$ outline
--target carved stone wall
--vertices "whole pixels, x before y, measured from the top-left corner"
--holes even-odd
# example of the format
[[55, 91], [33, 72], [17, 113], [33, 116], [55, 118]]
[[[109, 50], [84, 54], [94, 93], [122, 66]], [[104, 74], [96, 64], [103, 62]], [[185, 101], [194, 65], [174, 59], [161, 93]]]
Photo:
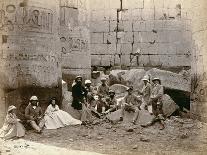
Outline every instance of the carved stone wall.
[[90, 49], [89, 51], [90, 46], [89, 25], [89, 19], [88, 12], [89, 8], [88, 4], [88, 0], [60, 0], [60, 30], [59, 34], [61, 43], [62, 67], [62, 69], [63, 79], [68, 83], [69, 89], [71, 86], [72, 82], [74, 79], [76, 75], [82, 75], [85, 79], [90, 77], [91, 69], [91, 62]]
[[[32, 94], [37, 94], [38, 91], [43, 88], [48, 88], [47, 92], [46, 92], [41, 95], [46, 96], [53, 89], [60, 87], [61, 75], [61, 71], [59, 46], [58, 27], [59, 9], [58, 0], [0, 0], [0, 80], [0, 87], [4, 93], [1, 100], [1, 113], [5, 113], [5, 110], [8, 104], [15, 104], [18, 108], [24, 100], [28, 101]], [[21, 93], [21, 100], [12, 102], [6, 102], [11, 100], [5, 97], [8, 93], [11, 94], [11, 90], [19, 91], [23, 88], [25, 93]], [[18, 97], [13, 93], [14, 95], [9, 95], [9, 97], [14, 99]], [[26, 91], [30, 94], [25, 98]], [[31, 88], [40, 88], [33, 91]], [[58, 96], [58, 93], [52, 93], [54, 94]]]

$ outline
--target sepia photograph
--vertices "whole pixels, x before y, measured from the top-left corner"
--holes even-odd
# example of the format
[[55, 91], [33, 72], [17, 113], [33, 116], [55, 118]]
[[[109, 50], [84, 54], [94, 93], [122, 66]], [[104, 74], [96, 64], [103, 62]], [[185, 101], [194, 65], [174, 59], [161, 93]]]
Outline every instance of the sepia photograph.
[[178, 155], [207, 155], [207, 150], [207, 6], [207, 0], [0, 0], [0, 155]]

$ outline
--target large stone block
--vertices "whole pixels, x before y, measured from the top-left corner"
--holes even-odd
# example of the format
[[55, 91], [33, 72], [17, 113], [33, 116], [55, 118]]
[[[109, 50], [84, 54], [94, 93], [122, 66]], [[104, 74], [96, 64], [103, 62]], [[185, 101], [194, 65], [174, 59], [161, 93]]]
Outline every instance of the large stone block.
[[153, 55], [158, 54], [160, 53], [158, 52], [160, 52], [158, 48], [158, 44], [156, 43], [152, 44], [148, 43], [148, 45], [147, 43], [145, 47], [144, 45], [141, 49], [141, 54], [151, 54], [149, 55], [155, 54]]
[[131, 13], [132, 11], [132, 15], [131, 19], [135, 21], [137, 20], [141, 20], [142, 18], [142, 9], [132, 9]]
[[125, 20], [130, 21], [132, 16], [132, 12], [130, 8], [129, 10], [125, 10], [121, 11], [121, 20]]
[[105, 11], [103, 10], [92, 10], [91, 13], [90, 20], [93, 21], [99, 21], [108, 20], [106, 19], [110, 18], [105, 15]]
[[90, 40], [92, 44], [97, 43], [103, 43], [104, 41], [104, 33], [90, 33], [91, 40], [90, 38]]
[[120, 54], [128, 54], [132, 53], [132, 44], [128, 43], [130, 44], [117, 44], [117, 52], [121, 51], [120, 52]]
[[157, 33], [151, 32], [140, 32], [139, 36], [140, 35], [141, 42], [144, 43], [152, 43], [152, 44], [156, 42], [154, 41], [156, 41], [158, 36]]
[[154, 0], [144, 0], [144, 8], [146, 8], [153, 9], [154, 7]]
[[123, 0], [123, 8], [129, 9], [140, 8], [144, 8], [144, 0]]
[[176, 44], [166, 43], [159, 43], [158, 48], [159, 54], [170, 54], [168, 55], [176, 54], [176, 47], [177, 45]]
[[179, 31], [184, 30], [185, 27], [183, 26], [185, 26], [183, 22], [184, 21], [178, 20], [164, 20], [163, 23], [163, 30], [179, 30], [177, 31], [181, 30]]
[[90, 9], [93, 10], [100, 10], [105, 8], [105, 5], [103, 1], [101, 0], [91, 0], [89, 1], [90, 3]]
[[110, 18], [110, 20], [117, 21], [117, 9], [116, 9], [111, 8], [107, 10], [109, 14]]
[[161, 70], [154, 68], [150, 70], [145, 74], [149, 74], [153, 77], [151, 78], [158, 77], [162, 80], [161, 81], [163, 86], [170, 89], [180, 90], [188, 92], [190, 92], [191, 82], [190, 77], [185, 77], [182, 75], [178, 74], [168, 71]]
[[109, 23], [109, 31], [112, 32], [116, 32], [117, 28], [117, 21], [110, 20]]
[[107, 48], [107, 44], [91, 44], [91, 54], [107, 54], [108, 52]]
[[120, 0], [110, 0], [110, 8], [116, 9], [120, 9], [121, 5]]
[[91, 32], [109, 32], [109, 21], [99, 21], [95, 22], [91, 22], [90, 27]]
[[113, 55], [101, 55], [101, 66], [113, 66], [114, 64], [114, 62]]
[[109, 44], [115, 44], [117, 41], [116, 36], [116, 32], [107, 32], [109, 33], [104, 33], [104, 43]]
[[141, 19], [144, 20], [154, 20], [154, 16], [155, 12], [154, 9], [142, 9], [141, 12], [142, 16], [141, 14]]
[[121, 38], [121, 43], [133, 43], [133, 33], [131, 32], [126, 32]]
[[134, 21], [133, 24], [133, 31], [146, 31], [146, 22], [144, 21]]
[[94, 66], [101, 66], [101, 56], [99, 55], [91, 55], [91, 65]]
[[125, 66], [130, 66], [130, 55], [126, 54], [128, 55], [121, 55], [121, 60], [120, 58], [121, 62], [121, 66], [127, 67]]

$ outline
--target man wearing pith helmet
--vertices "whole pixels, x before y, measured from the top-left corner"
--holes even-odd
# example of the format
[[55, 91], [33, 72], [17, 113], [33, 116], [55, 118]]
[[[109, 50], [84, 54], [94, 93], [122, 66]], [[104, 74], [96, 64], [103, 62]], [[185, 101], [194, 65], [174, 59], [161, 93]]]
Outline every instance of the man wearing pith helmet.
[[32, 96], [30, 99], [29, 103], [25, 110], [25, 116], [27, 120], [27, 121], [36, 132], [41, 133], [42, 130], [44, 126], [44, 122], [45, 124], [43, 117], [44, 114], [40, 106], [39, 107], [39, 102], [37, 96]]
[[107, 97], [109, 92], [109, 87], [106, 82], [107, 79], [104, 77], [102, 77], [101, 80], [101, 84], [98, 88], [98, 92], [97, 92], [100, 97]]
[[161, 80], [157, 77], [156, 77], [151, 81], [153, 82], [153, 86], [150, 97], [150, 101], [152, 105], [152, 111], [154, 115], [154, 116], [153, 120], [146, 125], [141, 125], [144, 127], [146, 127], [152, 125], [156, 122], [160, 122], [160, 130], [163, 130], [165, 128], [164, 123], [164, 119], [162, 107], [162, 97], [164, 93], [164, 89], [162, 85], [161, 84]]

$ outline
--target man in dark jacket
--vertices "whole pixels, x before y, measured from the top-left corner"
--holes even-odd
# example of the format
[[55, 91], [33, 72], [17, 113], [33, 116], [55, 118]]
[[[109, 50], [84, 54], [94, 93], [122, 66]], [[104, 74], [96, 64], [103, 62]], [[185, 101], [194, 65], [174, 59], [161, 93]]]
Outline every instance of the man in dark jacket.
[[72, 95], [73, 99], [72, 103], [72, 107], [77, 110], [82, 110], [82, 103], [86, 102], [83, 100], [86, 99], [87, 95], [87, 91], [86, 90], [82, 84], [82, 78], [81, 76], [77, 76], [75, 79], [75, 83], [72, 87]]

